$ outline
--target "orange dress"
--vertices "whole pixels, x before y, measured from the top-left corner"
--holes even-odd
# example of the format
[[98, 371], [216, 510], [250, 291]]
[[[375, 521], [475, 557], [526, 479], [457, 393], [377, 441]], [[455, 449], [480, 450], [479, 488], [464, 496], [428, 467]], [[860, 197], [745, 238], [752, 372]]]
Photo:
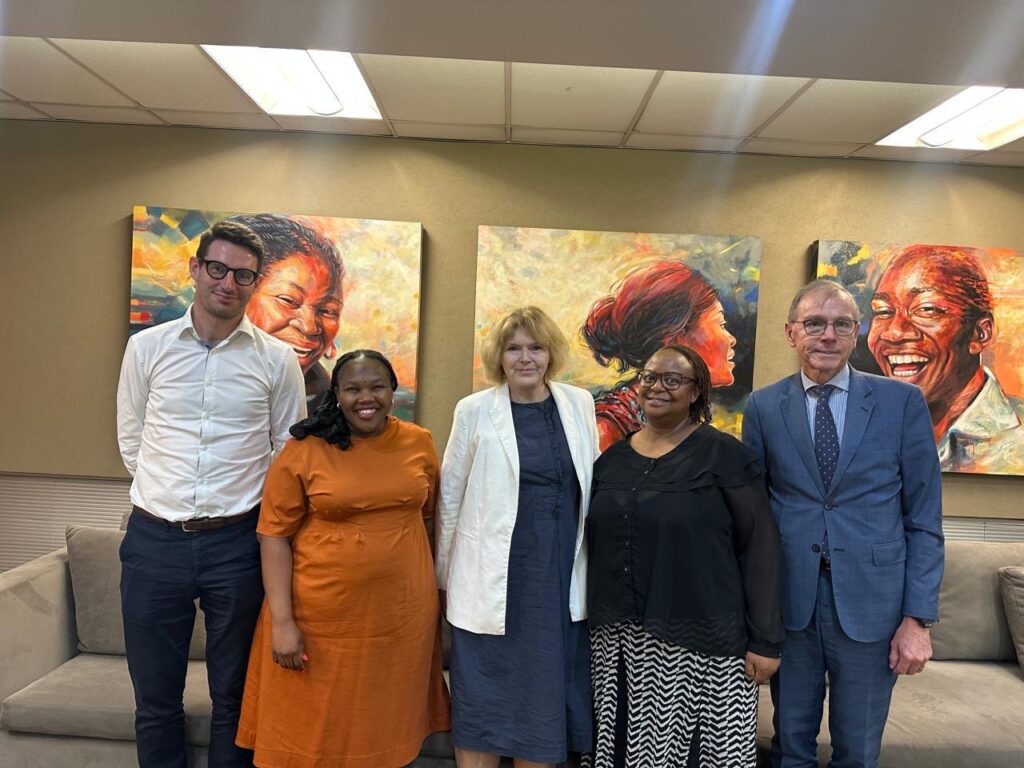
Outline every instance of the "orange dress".
[[254, 637], [246, 680], [237, 744], [255, 751], [255, 764], [263, 768], [376, 768], [407, 765], [415, 759], [427, 734], [450, 728], [448, 694], [442, 677], [438, 596], [423, 518], [433, 515], [439, 462], [428, 430], [390, 417], [382, 435], [355, 439], [347, 451], [315, 437], [289, 441], [268, 471], [257, 532], [268, 536], [293, 537], [293, 617], [303, 633], [308, 660], [304, 671], [284, 670], [271, 659], [271, 619], [265, 602]]

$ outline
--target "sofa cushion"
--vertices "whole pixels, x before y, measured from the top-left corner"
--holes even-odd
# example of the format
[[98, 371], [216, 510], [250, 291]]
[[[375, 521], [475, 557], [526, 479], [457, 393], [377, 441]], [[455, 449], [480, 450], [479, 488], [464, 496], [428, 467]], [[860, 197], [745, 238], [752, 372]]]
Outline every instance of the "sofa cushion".
[[[119, 548], [125, 531], [113, 529], [84, 526], [69, 526], [66, 531], [68, 562], [71, 577], [80, 650], [91, 653], [124, 655], [125, 651], [119, 589], [121, 570]], [[199, 607], [190, 646], [190, 659], [203, 659], [205, 652], [205, 623]]]
[[[888, 721], [883, 736], [880, 768], [1003, 768], [1019, 764], [1024, 748], [1024, 708], [1016, 705], [1024, 695], [1024, 677], [1016, 664], [968, 661], [933, 661], [918, 675], [900, 677], [894, 688]], [[770, 695], [766, 685], [761, 687], [757, 725], [759, 751], [764, 755], [768, 751], [772, 732]], [[824, 722], [819, 737], [819, 763], [824, 767], [831, 753], [827, 726]]]
[[[134, 740], [134, 696], [126, 660], [123, 656], [82, 653], [7, 699], [0, 706], [0, 727], [10, 731], [119, 740]], [[210, 704], [204, 661], [189, 661], [184, 698], [187, 740], [190, 744], [204, 746], [209, 744]]]
[[946, 541], [945, 571], [940, 594], [940, 621], [932, 630], [933, 659], [940, 659], [1016, 661], [1016, 656], [1008, 628], [999, 587], [998, 568], [1009, 565], [1024, 565], [1024, 543], [1002, 543], [967, 541]]
[[998, 570], [1003, 603], [1008, 625], [1016, 650], [1018, 661], [1024, 671], [1024, 567], [1014, 566], [1004, 566]]

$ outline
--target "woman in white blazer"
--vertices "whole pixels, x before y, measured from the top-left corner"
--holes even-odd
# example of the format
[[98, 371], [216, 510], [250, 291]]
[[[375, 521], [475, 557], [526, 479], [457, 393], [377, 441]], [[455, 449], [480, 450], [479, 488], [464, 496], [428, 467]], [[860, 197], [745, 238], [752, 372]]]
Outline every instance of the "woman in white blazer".
[[494, 327], [481, 353], [486, 372], [498, 385], [460, 400], [442, 464], [437, 523], [436, 571], [440, 589], [446, 593], [446, 617], [453, 627], [450, 678], [452, 697], [452, 739], [459, 768], [496, 768], [502, 755], [513, 757], [517, 768], [552, 765], [565, 761], [568, 753], [588, 751], [592, 748], [592, 710], [589, 643], [585, 623], [586, 554], [584, 533], [593, 465], [599, 451], [593, 397], [583, 389], [550, 381], [567, 360], [568, 344], [555, 323], [537, 307], [524, 307], [511, 312]]

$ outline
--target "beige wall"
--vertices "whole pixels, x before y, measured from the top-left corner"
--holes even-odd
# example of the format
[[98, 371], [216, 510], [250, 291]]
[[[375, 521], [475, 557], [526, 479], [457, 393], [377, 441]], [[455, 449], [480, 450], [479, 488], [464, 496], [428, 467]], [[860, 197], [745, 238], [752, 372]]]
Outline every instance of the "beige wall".
[[[419, 417], [443, 446], [456, 400], [470, 390], [477, 225], [482, 224], [687, 233], [752, 234], [764, 244], [755, 383], [759, 387], [795, 370], [795, 360], [780, 333], [789, 297], [809, 276], [808, 245], [817, 238], [947, 242], [1024, 248], [1024, 169], [571, 148], [485, 145], [297, 134], [272, 134], [211, 130], [0, 121], [0, 301], [5, 317], [0, 472], [122, 477], [114, 436], [114, 390], [127, 327], [132, 205], [143, 204], [245, 211], [274, 210], [297, 213], [421, 221], [425, 230]], [[1018, 500], [1024, 478], [946, 477], [946, 515], [1024, 517]]]

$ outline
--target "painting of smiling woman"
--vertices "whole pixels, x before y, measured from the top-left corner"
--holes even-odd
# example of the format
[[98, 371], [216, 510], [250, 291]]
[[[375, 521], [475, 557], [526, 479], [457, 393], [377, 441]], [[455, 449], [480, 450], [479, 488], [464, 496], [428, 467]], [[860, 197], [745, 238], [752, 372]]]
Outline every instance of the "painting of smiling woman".
[[335, 338], [338, 332], [343, 301], [344, 263], [336, 247], [320, 232], [298, 219], [276, 214], [242, 215], [231, 216], [229, 220], [251, 227], [260, 237], [267, 252], [258, 284], [246, 313], [251, 322], [286, 343], [296, 352], [305, 377], [307, 398], [314, 399], [329, 388], [330, 374], [319, 362], [323, 358], [335, 358]]
[[862, 361], [851, 360], [857, 369], [868, 362], [882, 374], [919, 386], [927, 400], [942, 470], [952, 472], [1024, 475], [1024, 402], [1017, 396], [1022, 390], [1020, 360], [1024, 350], [1019, 334], [1024, 322], [1021, 269], [1024, 265], [1022, 254], [1009, 250], [926, 244], [880, 245], [842, 241], [822, 241], [819, 245], [818, 276], [836, 276], [855, 294], [865, 318], [857, 351]]
[[415, 402], [420, 279], [421, 224], [415, 223], [269, 213], [250, 214], [136, 205], [133, 217], [131, 332], [182, 316], [192, 299], [192, 286], [187, 273], [188, 258], [194, 254], [199, 239], [214, 224], [225, 219], [251, 227], [265, 244], [266, 258], [246, 314], [253, 324], [289, 345], [298, 357], [305, 379], [307, 398], [311, 403], [329, 388], [330, 373], [339, 351], [365, 347], [384, 350], [398, 372], [403, 384], [394, 395], [394, 414], [411, 421]]

